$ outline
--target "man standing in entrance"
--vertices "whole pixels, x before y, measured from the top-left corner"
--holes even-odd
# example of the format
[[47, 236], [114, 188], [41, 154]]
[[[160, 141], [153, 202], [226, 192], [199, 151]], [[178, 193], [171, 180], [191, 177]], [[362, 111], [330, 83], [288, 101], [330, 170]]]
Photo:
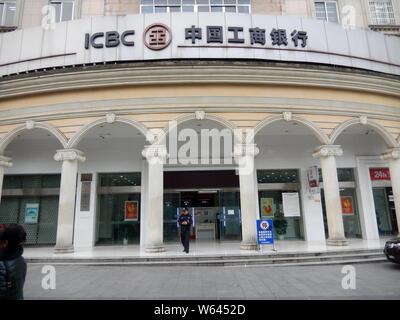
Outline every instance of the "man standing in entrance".
[[180, 227], [180, 229], [181, 241], [184, 248], [183, 252], [189, 253], [189, 240], [191, 229], [193, 222], [192, 218], [187, 208], [184, 208], [178, 220]]

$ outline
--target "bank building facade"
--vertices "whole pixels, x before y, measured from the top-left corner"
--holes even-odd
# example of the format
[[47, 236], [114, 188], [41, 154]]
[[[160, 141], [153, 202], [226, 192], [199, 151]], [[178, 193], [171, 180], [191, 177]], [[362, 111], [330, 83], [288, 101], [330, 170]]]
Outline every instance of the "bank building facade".
[[188, 208], [194, 218], [193, 241], [234, 242], [243, 250], [256, 250], [256, 219], [274, 219], [275, 237], [285, 244], [293, 240], [344, 247], [353, 239], [375, 240], [398, 234], [400, 218], [400, 3], [393, 0], [351, 0], [323, 1], [301, 0], [144, 0], [123, 1], [73, 0], [63, 1], [0, 1], [0, 188], [1, 192], [0, 223], [21, 223], [28, 232], [27, 244], [34, 246], [52, 246], [57, 253], [105, 245], [137, 245], [147, 252], [164, 252], [165, 244], [178, 242], [177, 218], [182, 208]]

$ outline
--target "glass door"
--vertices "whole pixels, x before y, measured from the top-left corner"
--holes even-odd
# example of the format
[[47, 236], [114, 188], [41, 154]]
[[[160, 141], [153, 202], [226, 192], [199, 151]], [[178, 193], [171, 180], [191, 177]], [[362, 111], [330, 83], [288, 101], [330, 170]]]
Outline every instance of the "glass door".
[[165, 192], [164, 195], [163, 215], [164, 219], [163, 228], [164, 236], [164, 241], [168, 241], [172, 242], [174, 241], [178, 241], [179, 237], [179, 229], [178, 225], [177, 220], [179, 216], [180, 212], [179, 210], [181, 201], [180, 192]]
[[386, 188], [382, 187], [373, 188], [373, 194], [375, 206], [375, 210], [377, 221], [379, 235], [383, 236], [394, 235], [394, 229], [392, 225], [392, 222], [390, 218], [389, 207], [388, 194], [387, 196]]

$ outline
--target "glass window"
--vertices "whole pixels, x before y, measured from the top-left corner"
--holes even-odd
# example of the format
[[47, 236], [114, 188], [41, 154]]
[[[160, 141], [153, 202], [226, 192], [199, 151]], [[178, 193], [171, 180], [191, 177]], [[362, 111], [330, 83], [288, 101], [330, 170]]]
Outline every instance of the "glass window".
[[[166, 12], [227, 12], [231, 12], [250, 13], [250, 0], [153, 0], [141, 0], [141, 13]], [[150, 5], [154, 5], [152, 9]]]
[[64, 1], [52, 1], [49, 3], [55, 7], [56, 15], [56, 22], [67, 21], [73, 20], [74, 14], [74, 0], [68, 0]]
[[208, 6], [198, 6], [198, 12], [208, 12], [210, 11], [210, 7]]
[[223, 12], [223, 7], [221, 6], [211, 6], [211, 12]]
[[330, 22], [338, 22], [337, 4], [336, 1], [316, 1], [315, 4], [314, 2], [315, 6], [316, 17], [318, 20], [322, 20]]
[[99, 176], [100, 184], [98, 184], [102, 187], [123, 186], [140, 186], [141, 184], [141, 176], [140, 172], [135, 172], [137, 173], [122, 173], [100, 174]]
[[167, 12], [167, 7], [165, 6], [156, 6], [155, 9], [155, 13], [162, 13]]
[[183, 6], [182, 9], [183, 12], [194, 12], [194, 6]]
[[16, 1], [1, 1], [0, 4], [0, 25], [7, 26], [14, 26], [16, 23], [15, 19], [16, 15]]
[[170, 12], [181, 12], [181, 7], [179, 6], [171, 6], [170, 8], [169, 6]]
[[371, 21], [372, 24], [376, 25], [395, 24], [395, 20], [392, 2], [391, 0], [380, 0], [376, 1], [369, 1], [369, 5]]
[[260, 212], [260, 215], [262, 218], [273, 219], [274, 227], [274, 237], [280, 240], [287, 239], [292, 239], [294, 240], [303, 238], [303, 228], [302, 213], [300, 217], [285, 217], [283, 209], [283, 193], [288, 192], [296, 192], [298, 191], [280, 190], [262, 190], [258, 192]]
[[[355, 181], [354, 170], [353, 168], [339, 168], [337, 169], [338, 181], [341, 182], [351, 182]], [[319, 182], [321, 182], [323, 181], [322, 172], [321, 168], [318, 169], [319, 173]]]
[[236, 12], [236, 6], [226, 6], [225, 8], [225, 12]]
[[249, 13], [249, 6], [238, 6], [238, 12], [241, 13]]
[[297, 169], [284, 169], [274, 170], [270, 169], [272, 170], [257, 170], [257, 175], [258, 183], [298, 183], [299, 181], [299, 173]]
[[142, 13], [152, 13], [154, 12], [153, 7], [154, 6], [143, 6], [141, 7]]

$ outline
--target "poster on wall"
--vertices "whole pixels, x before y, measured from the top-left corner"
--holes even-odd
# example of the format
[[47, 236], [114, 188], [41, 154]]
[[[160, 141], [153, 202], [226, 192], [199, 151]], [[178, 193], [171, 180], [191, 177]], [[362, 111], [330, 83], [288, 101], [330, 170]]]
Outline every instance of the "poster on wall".
[[283, 207], [284, 216], [287, 217], [299, 217], [300, 215], [300, 210], [299, 193], [297, 192], [293, 192], [289, 193], [282, 193]]
[[315, 194], [319, 193], [319, 174], [318, 167], [316, 166], [312, 166], [308, 168], [307, 173], [308, 185], [308, 189], [310, 194]]
[[342, 214], [345, 215], [354, 215], [354, 211], [353, 200], [352, 196], [341, 196], [341, 200]]
[[25, 207], [25, 224], [36, 224], [38, 223], [39, 211], [39, 203], [27, 203]]
[[125, 201], [125, 221], [138, 221], [138, 201]]
[[274, 199], [272, 198], [261, 198], [261, 216], [264, 217], [273, 217], [274, 215]]

